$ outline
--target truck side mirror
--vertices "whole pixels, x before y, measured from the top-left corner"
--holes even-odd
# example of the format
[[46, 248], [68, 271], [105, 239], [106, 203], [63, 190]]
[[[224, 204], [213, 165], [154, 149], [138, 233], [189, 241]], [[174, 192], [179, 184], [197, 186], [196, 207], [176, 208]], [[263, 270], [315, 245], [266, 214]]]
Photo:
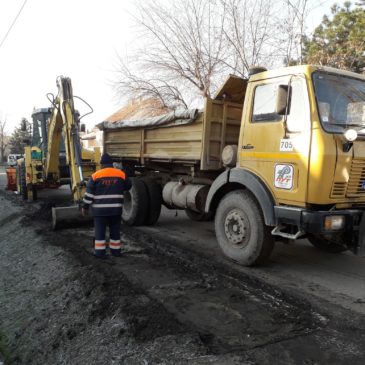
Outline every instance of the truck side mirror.
[[288, 99], [288, 95], [289, 89], [288, 85], [278, 85], [277, 93], [276, 98], [276, 113], [279, 115], [285, 115], [287, 110]]
[[86, 128], [85, 124], [81, 124], [80, 127], [80, 131], [84, 133], [86, 130]]

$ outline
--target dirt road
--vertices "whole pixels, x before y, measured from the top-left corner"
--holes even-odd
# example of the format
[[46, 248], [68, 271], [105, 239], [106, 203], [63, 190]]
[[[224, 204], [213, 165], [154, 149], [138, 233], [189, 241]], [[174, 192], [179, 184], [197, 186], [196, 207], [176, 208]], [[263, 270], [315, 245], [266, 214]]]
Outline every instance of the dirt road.
[[[189, 221], [179, 212], [177, 217], [170, 213], [164, 213], [157, 227], [133, 229], [123, 226], [124, 256], [106, 261], [96, 260], [91, 254], [92, 229], [87, 227], [50, 232], [50, 202], [59, 201], [62, 191], [47, 204], [40, 193], [40, 202], [36, 204], [23, 203], [17, 196], [3, 190], [0, 185], [0, 245], [1, 250], [0, 271], [0, 349], [7, 363], [22, 364], [363, 364], [365, 357], [365, 341], [364, 292], [362, 260], [350, 255], [330, 256], [320, 254], [304, 242], [297, 247], [287, 246], [279, 247], [268, 267], [257, 269], [245, 269], [223, 259], [214, 243], [211, 223], [200, 224]], [[4, 176], [0, 173], [0, 184]]]

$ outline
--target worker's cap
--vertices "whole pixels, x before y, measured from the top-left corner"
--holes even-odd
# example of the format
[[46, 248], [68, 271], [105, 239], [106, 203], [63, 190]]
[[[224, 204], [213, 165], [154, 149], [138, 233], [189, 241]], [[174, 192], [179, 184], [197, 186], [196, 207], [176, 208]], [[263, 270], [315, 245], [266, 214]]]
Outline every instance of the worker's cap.
[[100, 164], [103, 165], [113, 165], [113, 161], [109, 154], [106, 153], [101, 156]]

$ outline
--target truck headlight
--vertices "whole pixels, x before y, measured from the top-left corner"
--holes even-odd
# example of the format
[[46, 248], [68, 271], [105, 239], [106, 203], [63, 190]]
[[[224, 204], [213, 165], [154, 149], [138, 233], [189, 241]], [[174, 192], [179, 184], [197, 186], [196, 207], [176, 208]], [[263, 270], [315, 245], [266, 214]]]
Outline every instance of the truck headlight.
[[347, 129], [344, 134], [345, 139], [349, 142], [352, 142], [356, 140], [358, 136], [358, 134], [356, 130], [354, 129]]
[[329, 216], [325, 217], [324, 226], [325, 230], [339, 230], [345, 227], [345, 216], [339, 215], [338, 216], [334, 215], [333, 216]]

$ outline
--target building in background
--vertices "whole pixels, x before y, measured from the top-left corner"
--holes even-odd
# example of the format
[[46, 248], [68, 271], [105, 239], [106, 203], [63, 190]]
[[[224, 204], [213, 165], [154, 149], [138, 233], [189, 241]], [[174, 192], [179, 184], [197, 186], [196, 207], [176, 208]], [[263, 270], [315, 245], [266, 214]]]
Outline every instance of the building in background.
[[[109, 116], [104, 121], [110, 122], [114, 123], [115, 122], [139, 120], [166, 114], [171, 111], [169, 108], [163, 106], [159, 100], [151, 98], [146, 99], [135, 99]], [[87, 133], [82, 135], [81, 138], [83, 142], [83, 147], [88, 149], [92, 149], [95, 147], [100, 147], [102, 153], [103, 143], [103, 132], [96, 127]]]

